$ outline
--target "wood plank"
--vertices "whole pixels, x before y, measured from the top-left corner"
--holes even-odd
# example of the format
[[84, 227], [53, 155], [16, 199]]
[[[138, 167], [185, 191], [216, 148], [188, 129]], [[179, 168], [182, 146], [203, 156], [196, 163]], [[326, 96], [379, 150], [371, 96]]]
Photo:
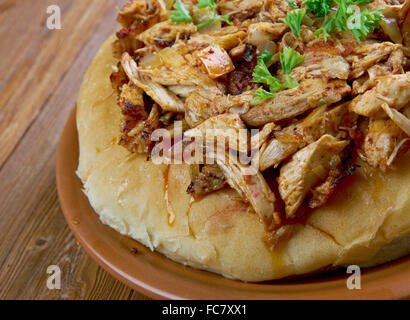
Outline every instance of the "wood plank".
[[[25, 20], [23, 15], [19, 20], [29, 29], [32, 24], [42, 24], [43, 26], [40, 38], [34, 45], [28, 56], [3, 86], [0, 96], [0, 167], [7, 159], [26, 130], [37, 116], [44, 104], [53, 92], [61, 79], [70, 67], [73, 61], [84, 46], [95, 33], [95, 27], [103, 21], [97, 17], [103, 17], [108, 10], [114, 11], [115, 0], [100, 1], [90, 0], [73, 0], [72, 4], [62, 18], [62, 30], [48, 30], [44, 24], [45, 15], [37, 15], [35, 21]], [[51, 2], [47, 1], [41, 2], [43, 11], [46, 12], [47, 5]]]
[[[82, 77], [96, 51], [105, 38], [116, 28], [115, 19], [114, 1], [80, 0], [73, 0], [66, 15], [78, 22], [79, 30], [74, 25], [66, 24], [71, 28], [63, 35], [43, 35], [32, 56], [26, 59], [19, 56], [22, 62], [12, 74], [9, 81], [0, 94], [2, 121], [0, 127], [0, 140], [0, 148], [6, 148], [0, 155], [2, 166], [0, 170], [0, 230], [2, 237], [0, 244], [0, 299], [141, 299], [146, 298], [113, 278], [95, 263], [76, 242], [64, 219], [59, 205], [55, 183], [55, 161], [57, 145], [64, 124], [75, 102]], [[62, 290], [50, 290], [46, 287], [47, 267], [54, 264], [62, 269]], [[19, 83], [20, 79], [25, 89], [31, 87], [31, 95], [22, 88], [17, 93], [8, 91]], [[4, 99], [14, 104], [27, 103], [16, 110], [11, 110], [12, 104], [3, 105]], [[93, 14], [91, 9], [77, 2], [85, 2], [96, 10]], [[80, 46], [66, 49], [61, 58], [59, 54], [66, 46]], [[22, 69], [28, 76], [28, 80], [20, 75]], [[36, 72], [40, 72], [41, 78], [37, 77]], [[52, 48], [59, 48], [49, 53]], [[52, 69], [56, 74], [50, 74]]]

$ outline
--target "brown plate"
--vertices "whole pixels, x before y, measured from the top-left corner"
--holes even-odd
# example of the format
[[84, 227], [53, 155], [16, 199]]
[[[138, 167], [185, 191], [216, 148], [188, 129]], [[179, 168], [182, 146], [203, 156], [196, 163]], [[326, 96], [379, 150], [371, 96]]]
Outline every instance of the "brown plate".
[[246, 283], [227, 279], [212, 273], [198, 270], [178, 264], [155, 252], [151, 252], [148, 248], [129, 238], [121, 235], [114, 230], [100, 222], [99, 218], [90, 205], [87, 198], [82, 191], [82, 185], [75, 173], [78, 163], [78, 138], [75, 120], [75, 110], [73, 110], [64, 129], [59, 146], [57, 158], [57, 184], [60, 201], [66, 219], [75, 236], [87, 252], [108, 272], [131, 287], [153, 298], [184, 299], [394, 299], [410, 297], [410, 256], [379, 267], [362, 270], [361, 290], [348, 290], [346, 284], [348, 275], [340, 271], [300, 279], [276, 281], [260, 283]]

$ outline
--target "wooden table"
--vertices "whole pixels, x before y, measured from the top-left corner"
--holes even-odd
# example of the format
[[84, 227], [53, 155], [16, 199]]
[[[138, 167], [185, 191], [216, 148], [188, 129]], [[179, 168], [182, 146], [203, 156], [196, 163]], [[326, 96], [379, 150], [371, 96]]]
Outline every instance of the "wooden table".
[[[56, 150], [64, 124], [75, 103], [81, 80], [92, 58], [105, 38], [118, 28], [115, 7], [123, 4], [125, 0], [0, 0], [0, 199], [0, 299], [144, 299], [145, 297], [110, 276], [89, 257], [75, 240], [64, 219], [58, 200], [55, 179], [55, 168]], [[48, 16], [47, 7], [56, 3], [62, 10], [62, 30], [49, 30], [46, 23]], [[61, 290], [49, 290], [46, 285], [48, 275], [47, 267], [51, 265], [58, 265], [61, 270]]]

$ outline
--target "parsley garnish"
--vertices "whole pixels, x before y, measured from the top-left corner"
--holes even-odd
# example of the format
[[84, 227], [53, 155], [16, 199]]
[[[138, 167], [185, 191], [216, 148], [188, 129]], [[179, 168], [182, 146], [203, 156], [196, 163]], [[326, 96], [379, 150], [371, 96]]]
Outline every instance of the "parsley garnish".
[[304, 61], [305, 57], [301, 55], [291, 47], [284, 47], [283, 49], [283, 53], [280, 54], [280, 61], [282, 66], [283, 74], [290, 74], [293, 68]]
[[365, 39], [368, 34], [372, 32], [379, 27], [381, 21], [383, 16], [382, 12], [381, 11], [383, 10], [379, 10], [371, 12], [366, 9], [360, 13], [360, 28], [356, 29], [352, 29], [353, 34], [358, 41], [361, 41]]
[[264, 51], [258, 58], [258, 63], [259, 61], [260, 60], [264, 60], [262, 61], [266, 64], [273, 56], [273, 54], [266, 50], [264, 50]]
[[[330, 33], [336, 26], [339, 31], [346, 31], [346, 23], [348, 20], [354, 13], [353, 11], [348, 9], [352, 5], [356, 5], [362, 3], [368, 3], [372, 0], [335, 0], [338, 5], [336, 11], [331, 18], [325, 25], [325, 26], [317, 30], [315, 33], [316, 37], [323, 33], [324, 40], [327, 41], [327, 39], [330, 35]], [[359, 14], [359, 20], [360, 28], [351, 29], [355, 37], [359, 41], [364, 40], [367, 35], [368, 34], [378, 28], [380, 21], [382, 17], [381, 10], [370, 12], [366, 9]], [[308, 4], [310, 0], [309, 0], [305, 3]], [[327, 14], [325, 20], [327, 22]]]
[[257, 104], [267, 99], [274, 98], [275, 96], [276, 95], [272, 93], [267, 91], [260, 87], [255, 93], [254, 95], [254, 99], [255, 99], [254, 103]]
[[293, 8], [297, 7], [297, 4], [293, 1], [287, 0], [288, 5]]
[[[280, 80], [273, 76], [272, 76], [265, 63], [265, 61], [263, 57], [259, 57], [257, 65], [254, 70], [253, 75], [253, 81], [257, 83], [267, 84], [269, 86], [271, 93], [279, 91], [282, 87], [282, 84]], [[268, 55], [265, 53], [268, 51], [264, 52], [266, 58]]]
[[283, 20], [285, 24], [287, 24], [291, 29], [296, 37], [300, 38], [300, 30], [302, 22], [306, 13], [306, 9], [296, 9], [298, 10], [293, 10], [288, 12], [287, 17]]
[[174, 10], [171, 11], [170, 21], [178, 23], [185, 22], [192, 22], [193, 20], [189, 12], [185, 7], [181, 1], [182, 0], [176, 0], [173, 6]]
[[306, 5], [307, 9], [307, 11], [314, 14], [319, 17], [327, 17], [331, 10], [334, 0], [307, 0], [304, 4]]
[[212, 0], [199, 0], [197, 6], [197, 8], [202, 9], [202, 8], [211, 7], [213, 11], [213, 18], [210, 19], [204, 22], [197, 25], [198, 29], [212, 23], [216, 21], [223, 21], [230, 25], [234, 24], [230, 21], [228, 16], [221, 16], [217, 15], [216, 8], [216, 3]]
[[289, 75], [286, 75], [286, 81], [287, 82], [283, 83], [282, 87], [285, 88], [290, 89], [300, 86], [300, 84], [293, 78]]
[[265, 84], [269, 86], [270, 93], [262, 88], [259, 88], [254, 95], [255, 101], [259, 102], [269, 98], [274, 98], [274, 93], [279, 91], [284, 88], [291, 89], [299, 86], [299, 83], [289, 75], [289, 74], [293, 68], [304, 60], [304, 57], [297, 52], [293, 49], [285, 46], [283, 54], [280, 55], [280, 58], [283, 70], [283, 74], [286, 74], [286, 82], [282, 83], [278, 78], [272, 76], [266, 65], [267, 62], [271, 59], [273, 55], [266, 50], [258, 57], [258, 61], [257, 65], [254, 70], [253, 75], [253, 82]]

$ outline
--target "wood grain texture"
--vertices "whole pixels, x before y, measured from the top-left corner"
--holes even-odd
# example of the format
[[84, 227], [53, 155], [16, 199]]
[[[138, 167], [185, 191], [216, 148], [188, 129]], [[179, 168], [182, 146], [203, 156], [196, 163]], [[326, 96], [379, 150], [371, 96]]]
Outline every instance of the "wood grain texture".
[[[64, 124], [75, 102], [82, 78], [93, 56], [105, 38], [117, 28], [115, 7], [123, 4], [124, 0], [30, 0], [1, 0], [0, 5], [0, 18], [2, 22], [0, 28], [0, 121], [0, 232], [2, 236], [0, 243], [0, 299], [145, 299], [145, 297], [113, 278], [94, 262], [76, 242], [65, 221], [59, 205], [55, 181], [55, 162], [57, 146]], [[46, 29], [47, 7], [51, 4], [58, 4], [62, 11], [62, 30], [50, 30]], [[49, 265], [58, 265], [62, 272], [61, 290], [49, 290], [46, 285], [48, 275], [46, 271]]]

